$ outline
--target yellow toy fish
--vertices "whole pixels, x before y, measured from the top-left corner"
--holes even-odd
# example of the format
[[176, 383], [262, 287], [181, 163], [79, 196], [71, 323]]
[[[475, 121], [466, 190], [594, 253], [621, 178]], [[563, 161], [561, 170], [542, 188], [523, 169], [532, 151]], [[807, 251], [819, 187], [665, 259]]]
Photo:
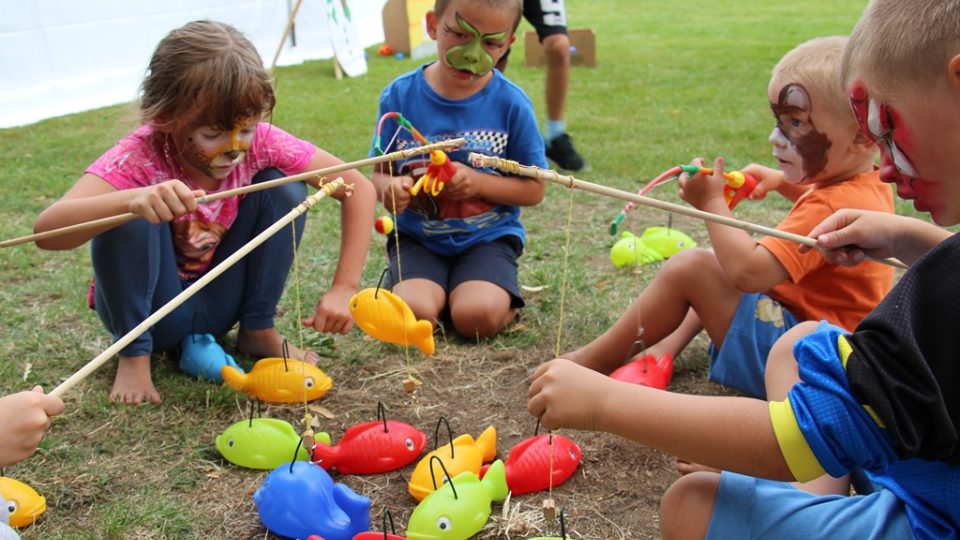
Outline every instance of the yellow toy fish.
[[35, 522], [46, 509], [46, 502], [44, 497], [40, 495], [30, 486], [20, 481], [7, 477], [0, 477], [0, 497], [9, 510], [9, 523], [11, 527], [20, 528], [30, 525]]
[[459, 436], [450, 443], [434, 450], [425, 455], [418, 463], [410, 478], [408, 490], [412, 496], [418, 500], [423, 500], [426, 496], [435, 491], [433, 479], [436, 479], [436, 487], [441, 486], [446, 479], [443, 468], [438, 464], [430, 465], [432, 456], [436, 455], [443, 463], [451, 479], [464, 471], [470, 471], [479, 476], [479, 471], [483, 463], [491, 461], [496, 457], [496, 429], [490, 425], [475, 441], [471, 435], [467, 434]]
[[432, 355], [435, 348], [432, 323], [425, 320], [417, 320], [409, 306], [399, 297], [384, 288], [367, 288], [356, 293], [349, 302], [349, 309], [358, 327], [373, 338], [386, 342], [405, 346], [414, 345], [427, 356]]
[[253, 369], [247, 374], [228, 365], [221, 367], [221, 374], [226, 385], [269, 403], [293, 403], [321, 399], [332, 386], [332, 379], [317, 367], [297, 359], [263, 358], [255, 363]]

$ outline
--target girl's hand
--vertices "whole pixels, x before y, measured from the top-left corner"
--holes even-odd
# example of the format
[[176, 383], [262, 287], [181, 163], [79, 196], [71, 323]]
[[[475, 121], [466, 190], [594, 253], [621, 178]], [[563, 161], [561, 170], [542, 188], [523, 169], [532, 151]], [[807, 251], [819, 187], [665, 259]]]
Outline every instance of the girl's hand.
[[409, 190], [413, 187], [414, 181], [412, 177], [408, 176], [400, 176], [392, 179], [382, 194], [382, 204], [387, 211], [396, 214], [402, 213], [408, 205], [411, 198]]
[[[718, 205], [726, 208], [723, 192], [726, 182], [722, 175], [724, 163], [722, 156], [715, 161], [712, 175], [697, 174], [692, 177], [681, 175], [679, 179], [680, 189], [680, 197], [689, 204], [700, 210], [709, 212]], [[696, 158], [690, 164], [703, 168], [704, 164], [703, 158]]]
[[598, 420], [603, 397], [608, 394], [603, 388], [613, 380], [600, 373], [565, 359], [554, 359], [538, 367], [531, 377], [532, 381], [528, 393], [528, 411], [534, 416], [539, 418], [544, 427], [551, 430], [563, 427], [585, 430], [599, 430]]
[[178, 216], [194, 212], [197, 208], [197, 197], [205, 195], [203, 190], [192, 190], [179, 180], [169, 180], [162, 183], [134, 190], [135, 194], [129, 203], [129, 211], [142, 217], [152, 224], [171, 221]]
[[346, 288], [332, 287], [321, 299], [317, 305], [313, 315], [301, 322], [304, 326], [320, 332], [345, 335], [352, 329], [353, 320], [349, 310], [348, 303], [354, 292]]
[[477, 196], [479, 187], [479, 183], [475, 181], [473, 169], [459, 162], [454, 163], [457, 170], [455, 174], [446, 182], [441, 195], [447, 199], [452, 201], [468, 199]]

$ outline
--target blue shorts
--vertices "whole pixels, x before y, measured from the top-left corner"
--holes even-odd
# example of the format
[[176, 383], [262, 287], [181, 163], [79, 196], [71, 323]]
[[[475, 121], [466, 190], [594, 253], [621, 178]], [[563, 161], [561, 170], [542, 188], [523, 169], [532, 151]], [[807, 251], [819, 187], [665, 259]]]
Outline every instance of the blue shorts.
[[[522, 241], [517, 237], [510, 235], [498, 238], [488, 243], [480, 243], [455, 256], [446, 257], [435, 254], [414, 238], [400, 233], [400, 263], [403, 280], [415, 278], [426, 279], [440, 285], [447, 295], [458, 286], [467, 281], [476, 280], [490, 282], [504, 289], [511, 296], [511, 308], [522, 308], [525, 304], [520, 294], [518, 283], [518, 266], [517, 261], [523, 251]], [[400, 274], [397, 267], [395, 237], [391, 236], [388, 240], [387, 245], [391, 276], [388, 287], [392, 287], [399, 279]]]
[[714, 508], [705, 539], [765, 539], [782, 540], [820, 538], [855, 539], [892, 539], [901, 540], [914, 538], [904, 504], [889, 491], [883, 489], [867, 496], [818, 496], [801, 490], [788, 483], [765, 480], [723, 471]]
[[776, 340], [798, 323], [798, 319], [776, 301], [761, 293], [749, 293], [742, 296], [729, 329], [719, 350], [712, 343], [709, 351], [711, 362], [708, 373], [709, 380], [737, 390], [752, 397], [765, 399], [765, 365], [770, 351]]

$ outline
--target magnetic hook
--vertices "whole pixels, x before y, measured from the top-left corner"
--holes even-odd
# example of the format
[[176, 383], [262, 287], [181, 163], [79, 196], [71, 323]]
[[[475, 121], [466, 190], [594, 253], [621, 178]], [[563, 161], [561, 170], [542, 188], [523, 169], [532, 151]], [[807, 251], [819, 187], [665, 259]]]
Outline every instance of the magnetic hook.
[[442, 421], [447, 427], [449, 442], [450, 440], [451, 459], [455, 459], [455, 455], [454, 448], [452, 432], [448, 419], [444, 416], [441, 416], [438, 420], [435, 430], [435, 434], [434, 438], [435, 444], [434, 450], [436, 451], [438, 447], [437, 445], [438, 443], [439, 429]]
[[448, 482], [454, 495], [455, 500], [458, 499], [458, 496], [453, 483], [452, 479], [449, 474], [441, 458], [437, 455], [433, 455], [430, 460], [430, 464], [431, 478], [435, 492], [438, 488], [436, 481], [434, 471], [432, 466], [435, 459], [439, 463]]

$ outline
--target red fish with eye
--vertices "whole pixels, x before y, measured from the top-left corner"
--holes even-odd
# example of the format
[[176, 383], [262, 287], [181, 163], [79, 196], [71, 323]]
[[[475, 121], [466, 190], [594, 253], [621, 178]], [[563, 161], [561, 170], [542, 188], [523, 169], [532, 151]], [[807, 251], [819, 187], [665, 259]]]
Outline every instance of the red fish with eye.
[[653, 354], [647, 354], [622, 366], [610, 374], [612, 378], [623, 381], [649, 387], [665, 390], [669, 384], [673, 373], [673, 356], [666, 352], [658, 361]]
[[335, 469], [342, 474], [376, 474], [403, 468], [418, 458], [424, 449], [427, 439], [426, 435], [407, 423], [389, 420], [385, 421], [378, 420], [355, 425], [349, 428], [338, 443], [332, 446], [317, 444], [313, 449], [312, 460], [326, 470]]
[[355, 535], [352, 540], [407, 540], [406, 537], [393, 534], [389, 534], [384, 532], [379, 532], [367, 531]]
[[[560, 485], [572, 476], [581, 462], [582, 452], [578, 445], [566, 437], [556, 434], [541, 434], [526, 439], [518, 443], [511, 449], [505, 462], [506, 480], [508, 488], [513, 496], [545, 490]], [[481, 471], [481, 479], [489, 466], [485, 464]], [[551, 463], [551, 451], [553, 455]]]

